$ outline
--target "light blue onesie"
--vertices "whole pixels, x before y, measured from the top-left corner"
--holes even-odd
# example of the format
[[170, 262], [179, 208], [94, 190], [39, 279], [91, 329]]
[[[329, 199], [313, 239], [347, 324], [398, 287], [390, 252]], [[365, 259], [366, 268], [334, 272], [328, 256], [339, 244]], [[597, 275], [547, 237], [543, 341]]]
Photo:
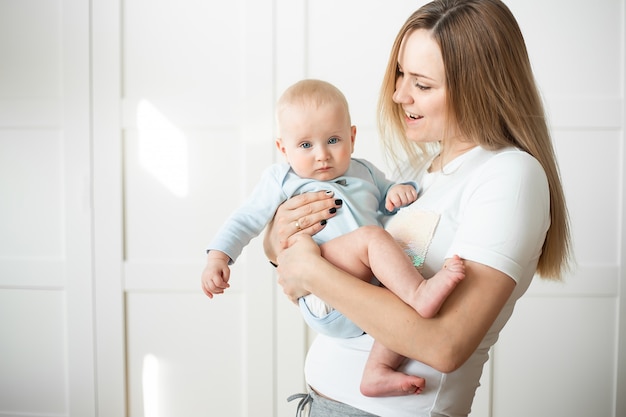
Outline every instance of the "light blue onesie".
[[[250, 197], [230, 216], [209, 245], [207, 250], [218, 250], [228, 255], [233, 263], [251, 239], [259, 235], [271, 220], [280, 204], [295, 195], [313, 191], [333, 190], [335, 198], [344, 200], [342, 207], [320, 232], [312, 237], [319, 244], [366, 225], [382, 225], [384, 216], [392, 214], [384, 208], [387, 191], [395, 184], [384, 177], [384, 173], [366, 160], [353, 158], [349, 168], [345, 175], [328, 181], [300, 178], [287, 163], [274, 164], [265, 170], [258, 185], [254, 189]], [[329, 336], [346, 338], [359, 336], [363, 334], [362, 330], [335, 309], [323, 317], [318, 317], [311, 312], [303, 298], [300, 298], [300, 307], [304, 318], [308, 325], [318, 332]]]

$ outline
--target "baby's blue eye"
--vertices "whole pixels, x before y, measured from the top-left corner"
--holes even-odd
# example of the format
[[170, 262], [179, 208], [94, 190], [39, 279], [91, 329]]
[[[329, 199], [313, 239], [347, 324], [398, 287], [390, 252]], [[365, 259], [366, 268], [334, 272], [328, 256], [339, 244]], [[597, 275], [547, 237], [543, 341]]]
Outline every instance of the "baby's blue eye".
[[311, 148], [312, 145], [309, 143], [302, 143], [300, 146], [305, 149]]
[[333, 137], [332, 137], [328, 140], [328, 144], [335, 144], [339, 142], [339, 138]]

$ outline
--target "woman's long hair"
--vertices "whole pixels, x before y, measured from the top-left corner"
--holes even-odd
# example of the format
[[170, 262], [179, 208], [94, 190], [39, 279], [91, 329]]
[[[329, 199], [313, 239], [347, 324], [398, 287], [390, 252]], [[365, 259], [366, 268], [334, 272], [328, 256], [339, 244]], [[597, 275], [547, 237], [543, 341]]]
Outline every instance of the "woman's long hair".
[[432, 152], [431, 145], [417, 144], [405, 138], [404, 112], [393, 100], [398, 71], [398, 56], [402, 40], [416, 29], [427, 29], [441, 50], [445, 71], [449, 113], [464, 137], [487, 149], [497, 149], [513, 146], [525, 151], [537, 159], [545, 171], [549, 185], [551, 224], [546, 237], [537, 269], [542, 278], [559, 279], [569, 266], [571, 247], [568, 215], [558, 167], [544, 112], [543, 104], [536, 85], [522, 34], [514, 17], [506, 5], [498, 0], [434, 0], [413, 13], [402, 27], [394, 42], [382, 86], [379, 103], [379, 130], [388, 155], [397, 162], [402, 151], [413, 167], [421, 167]]

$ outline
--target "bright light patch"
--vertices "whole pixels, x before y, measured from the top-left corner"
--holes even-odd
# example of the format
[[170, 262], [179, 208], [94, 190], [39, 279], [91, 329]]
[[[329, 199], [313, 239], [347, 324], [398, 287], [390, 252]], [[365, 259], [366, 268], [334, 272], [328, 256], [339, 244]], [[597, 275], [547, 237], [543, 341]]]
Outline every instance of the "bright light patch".
[[146, 100], [140, 100], [137, 113], [139, 162], [142, 167], [151, 174], [162, 184], [175, 195], [179, 197], [185, 197], [188, 192], [188, 151], [187, 140], [183, 132], [165, 117], [153, 104]]
[[142, 380], [144, 413], [144, 417], [159, 417], [159, 394], [158, 390], [159, 380], [159, 365], [158, 360], [154, 354], [147, 354], [144, 358], [143, 365]]

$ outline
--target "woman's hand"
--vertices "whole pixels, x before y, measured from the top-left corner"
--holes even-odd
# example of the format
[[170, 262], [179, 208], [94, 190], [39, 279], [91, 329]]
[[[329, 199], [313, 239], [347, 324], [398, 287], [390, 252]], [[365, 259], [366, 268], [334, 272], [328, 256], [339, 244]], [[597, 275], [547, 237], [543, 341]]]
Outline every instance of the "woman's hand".
[[315, 262], [321, 260], [321, 252], [319, 247], [308, 234], [300, 233], [293, 237], [293, 243], [279, 254], [277, 271], [278, 277], [278, 283], [283, 287], [283, 291], [292, 302], [297, 302], [297, 299], [310, 293], [306, 288], [307, 279], [311, 278], [316, 270]]
[[338, 208], [343, 204], [342, 200], [334, 198], [332, 190], [306, 193], [293, 197], [282, 204], [277, 210], [273, 220], [268, 226], [264, 238], [264, 249], [268, 258], [276, 263], [277, 255], [294, 242], [294, 237], [300, 234], [306, 234], [311, 236], [323, 229], [329, 219], [335, 216]]

